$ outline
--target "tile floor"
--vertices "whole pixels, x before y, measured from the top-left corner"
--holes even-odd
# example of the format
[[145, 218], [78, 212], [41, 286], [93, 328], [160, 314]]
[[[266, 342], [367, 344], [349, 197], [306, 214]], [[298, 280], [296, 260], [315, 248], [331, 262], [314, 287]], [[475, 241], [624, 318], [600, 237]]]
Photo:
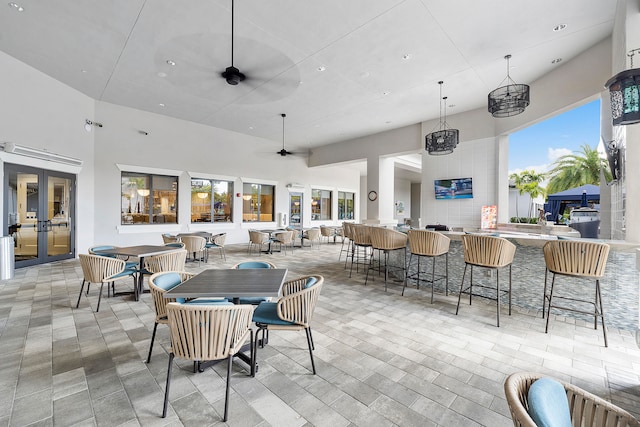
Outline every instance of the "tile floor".
[[[434, 305], [429, 303], [430, 290], [409, 288], [403, 298], [399, 284], [391, 284], [387, 293], [379, 278], [364, 287], [364, 274], [354, 274], [350, 280], [342, 262], [337, 261], [340, 245], [323, 244], [318, 248], [297, 249], [288, 253], [247, 257], [245, 245], [227, 246], [227, 262], [222, 262], [214, 252], [207, 264], [190, 263], [185, 269], [226, 268], [241, 260], [263, 258], [289, 269], [288, 278], [310, 273], [324, 274], [325, 283], [313, 322], [317, 375], [312, 376], [304, 333], [272, 333], [269, 345], [258, 352], [259, 372], [251, 379], [241, 361], [233, 364], [229, 426], [512, 426], [502, 387], [507, 374], [518, 371], [537, 371], [568, 381], [609, 400], [640, 417], [640, 353], [631, 331], [609, 329], [609, 348], [603, 346], [602, 333], [583, 321], [554, 317], [547, 335], [539, 311], [515, 308], [510, 318], [503, 309], [500, 328], [495, 328], [495, 305], [476, 299], [455, 315], [456, 296], [437, 294]], [[224, 367], [220, 364], [194, 375], [188, 361], [177, 360], [173, 371], [168, 418], [160, 418], [167, 365], [168, 329], [160, 325], [151, 364], [145, 362], [155, 315], [148, 293], [138, 303], [127, 297], [104, 298], [100, 312], [96, 314], [97, 288], [74, 309], [82, 277], [78, 261], [73, 260], [17, 270], [14, 279], [0, 283], [0, 426], [53, 425], [189, 425], [220, 425], [224, 402]], [[460, 277], [451, 277], [452, 289], [457, 289]]]

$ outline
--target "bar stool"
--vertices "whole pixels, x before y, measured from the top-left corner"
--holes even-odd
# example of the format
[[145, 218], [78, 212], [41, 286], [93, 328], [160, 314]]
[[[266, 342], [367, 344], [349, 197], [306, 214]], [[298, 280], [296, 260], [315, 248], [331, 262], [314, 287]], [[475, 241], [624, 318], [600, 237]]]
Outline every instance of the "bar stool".
[[[341, 249], [339, 255], [339, 262], [343, 252], [346, 253], [345, 266], [346, 269], [346, 260], [349, 256], [350, 248], [351, 244], [350, 233], [350, 228], [349, 228], [351, 224], [347, 222], [343, 222], [342, 231], [341, 233], [342, 239]], [[346, 242], [346, 248], [344, 247]]]
[[[608, 347], [600, 285], [600, 280], [604, 274], [610, 248], [608, 244], [595, 242], [588, 242], [577, 240], [559, 240], [546, 242], [542, 249], [546, 265], [543, 301], [543, 319], [545, 315], [545, 307], [547, 315], [545, 333], [548, 332], [550, 313], [551, 308], [575, 312], [594, 316], [594, 329], [597, 329], [597, 319], [601, 318], [605, 347]], [[556, 283], [556, 275], [595, 280], [595, 299], [592, 301], [572, 296], [562, 296], [554, 295], [554, 287]], [[554, 299], [559, 299], [593, 305], [593, 311], [581, 310], [575, 306], [559, 305], [554, 305]], [[548, 272], [553, 273], [549, 292], [547, 295], [547, 278]], [[574, 293], [578, 290], [574, 288]]]
[[[500, 302], [501, 292], [508, 294], [509, 301], [508, 305], [509, 309], [509, 314], [511, 316], [512, 264], [516, 248], [514, 244], [503, 238], [491, 236], [466, 234], [462, 236], [465, 266], [462, 279], [456, 312], [458, 314], [462, 294], [468, 291], [470, 305], [473, 295], [490, 299], [496, 300], [497, 306], [497, 327], [500, 327]], [[495, 298], [482, 294], [473, 294], [473, 266], [488, 268], [496, 271], [496, 286], [495, 290], [496, 294]], [[499, 280], [499, 269], [509, 266], [509, 289], [501, 291]], [[464, 281], [468, 265], [471, 266], [469, 287], [463, 289]], [[480, 288], [493, 290], [492, 287], [484, 285], [475, 285]]]
[[[365, 281], [366, 286], [370, 270], [376, 270], [380, 273], [384, 269], [385, 291], [387, 290], [387, 284], [389, 269], [390, 267], [395, 270], [402, 270], [403, 282], [405, 282], [406, 270], [406, 252], [407, 236], [403, 233], [390, 229], [378, 227], [370, 227], [370, 235], [372, 250], [368, 269]], [[389, 266], [389, 255], [391, 251], [403, 250], [403, 261], [402, 266], [394, 265]], [[378, 267], [376, 269], [374, 256], [376, 251], [378, 252]], [[382, 263], [381, 256], [384, 255], [384, 264]]]
[[354, 225], [351, 226], [351, 230], [353, 239], [353, 247], [351, 259], [350, 273], [349, 277], [352, 277], [353, 265], [355, 262], [356, 266], [357, 273], [359, 264], [368, 265], [369, 259], [369, 251], [372, 247], [370, 235], [371, 226], [363, 225]]
[[[407, 231], [409, 241], [410, 255], [406, 278], [403, 288], [402, 295], [403, 295], [409, 279], [415, 279], [417, 289], [419, 289], [420, 283], [420, 259], [423, 257], [432, 258], [432, 265], [431, 280], [425, 279], [421, 281], [431, 284], [431, 303], [433, 303], [435, 281], [445, 279], [445, 291], [448, 296], [448, 253], [450, 245], [450, 239], [441, 233], [433, 231], [423, 230], [412, 230]], [[435, 271], [436, 258], [445, 255], [445, 274], [436, 276]], [[417, 270], [415, 274], [408, 275], [413, 255], [417, 256]]]

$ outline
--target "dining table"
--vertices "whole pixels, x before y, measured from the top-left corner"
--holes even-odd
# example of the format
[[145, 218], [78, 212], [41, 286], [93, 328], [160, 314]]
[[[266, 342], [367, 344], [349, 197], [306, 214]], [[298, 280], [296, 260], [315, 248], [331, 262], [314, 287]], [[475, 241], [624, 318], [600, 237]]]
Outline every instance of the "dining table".
[[[181, 250], [183, 249], [164, 245], [136, 245], [138, 246], [118, 247], [93, 251], [97, 255], [136, 257], [139, 259], [139, 264], [137, 282], [133, 292], [135, 301], [139, 301], [139, 297], [144, 291], [143, 284], [144, 258], [147, 257]], [[128, 294], [125, 292], [120, 292], [119, 295]]]
[[[276, 298], [281, 295], [283, 285], [288, 269], [266, 269], [258, 268], [256, 269], [206, 269], [164, 293], [164, 298], [222, 298], [231, 297], [234, 304], [239, 304], [240, 298], [247, 297], [271, 297]], [[247, 348], [246, 344], [236, 356], [249, 365], [254, 375], [251, 359], [245, 352]], [[201, 373], [204, 368], [205, 364], [200, 363], [198, 369]]]

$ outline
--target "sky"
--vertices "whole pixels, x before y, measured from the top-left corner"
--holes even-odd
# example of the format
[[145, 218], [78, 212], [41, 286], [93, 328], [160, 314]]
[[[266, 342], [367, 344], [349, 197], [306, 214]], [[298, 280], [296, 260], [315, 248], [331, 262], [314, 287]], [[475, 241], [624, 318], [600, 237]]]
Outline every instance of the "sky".
[[509, 174], [533, 169], [539, 173], [547, 171], [556, 159], [564, 155], [581, 151], [581, 146], [587, 144], [593, 148], [598, 146], [600, 139], [600, 100], [596, 100], [526, 128], [510, 135], [509, 140]]

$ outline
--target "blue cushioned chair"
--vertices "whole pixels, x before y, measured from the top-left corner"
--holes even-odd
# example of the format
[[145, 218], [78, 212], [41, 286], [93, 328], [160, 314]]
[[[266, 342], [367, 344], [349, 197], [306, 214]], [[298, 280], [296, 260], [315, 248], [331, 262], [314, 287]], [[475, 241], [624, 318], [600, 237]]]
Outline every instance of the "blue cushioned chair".
[[[263, 268], [270, 269], [274, 269], [277, 267], [273, 263], [266, 261], [247, 261], [236, 264], [231, 268], [236, 269], [259, 269]], [[248, 304], [257, 305], [263, 302], [271, 300], [267, 297], [244, 297], [239, 299], [239, 304]], [[227, 297], [228, 300], [233, 300], [233, 297]]]
[[[323, 276], [317, 275], [310, 275], [283, 283], [283, 296], [276, 302], [263, 302], [254, 310], [253, 319], [259, 331], [262, 331], [262, 346], [268, 342], [268, 330], [279, 330], [298, 331], [304, 329], [306, 333], [313, 374], [316, 374], [315, 366], [312, 352], [314, 348], [313, 340], [311, 332], [310, 323], [324, 280]], [[256, 333], [255, 351], [257, 355], [258, 333]], [[255, 359], [253, 368], [255, 372]]]
[[[551, 380], [540, 373], [518, 372], [510, 375], [505, 381], [504, 388], [506, 398], [514, 425], [518, 427], [534, 427], [552, 425], [543, 423], [552, 419], [555, 426], [571, 425], [576, 426], [605, 427], [640, 427], [640, 422], [628, 412], [597, 396], [569, 383], [559, 380]], [[536, 416], [543, 416], [546, 420], [538, 419], [544, 424], [538, 424], [533, 420], [532, 406], [536, 406]], [[545, 395], [552, 392], [558, 402], [547, 402], [551, 396]], [[569, 408], [556, 408], [557, 403], [567, 404]], [[540, 389], [533, 392], [534, 397], [530, 391], [537, 384]], [[567, 425], [566, 410], [568, 412], [570, 419]], [[540, 398], [545, 401], [541, 403]]]
[[226, 237], [226, 233], [221, 233], [212, 236], [205, 245], [206, 253], [206, 259], [208, 263], [209, 250], [214, 249], [218, 249], [220, 252], [220, 257], [226, 261], [226, 256], [224, 248]]
[[166, 305], [170, 302], [174, 302], [190, 304], [225, 305], [233, 305], [225, 299], [195, 299], [187, 302], [182, 298], [165, 298], [164, 294], [171, 289], [195, 275], [193, 273], [173, 271], [167, 272], [162, 272], [151, 275], [149, 279], [149, 285], [154, 303], [156, 313], [156, 317], [147, 360], [149, 364], [151, 356], [157, 328], [158, 324], [168, 324], [166, 309]]

